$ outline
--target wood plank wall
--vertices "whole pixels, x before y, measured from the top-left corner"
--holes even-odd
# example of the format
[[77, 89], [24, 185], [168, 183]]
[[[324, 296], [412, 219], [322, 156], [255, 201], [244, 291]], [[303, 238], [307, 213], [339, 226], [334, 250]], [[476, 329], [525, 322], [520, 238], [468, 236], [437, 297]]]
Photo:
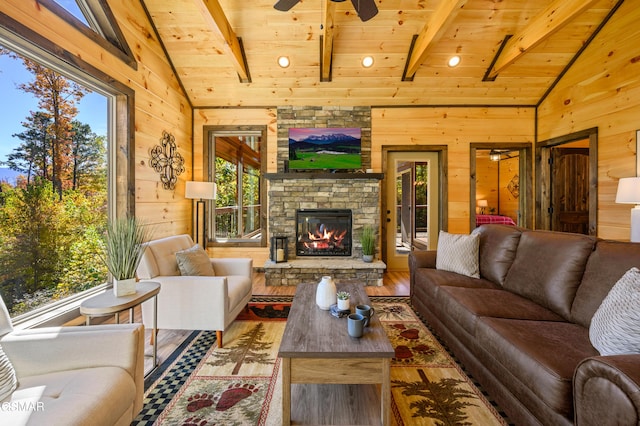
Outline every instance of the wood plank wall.
[[[66, 22], [35, 1], [15, 0], [3, 0], [2, 9], [4, 13], [40, 34], [74, 55], [135, 91], [135, 185], [136, 215], [154, 226], [154, 238], [180, 233], [191, 233], [191, 202], [184, 199], [184, 182], [191, 179], [192, 147], [192, 120], [191, 108], [169, 64], [140, 3], [127, 0], [110, 0], [109, 5], [138, 63], [138, 69], [134, 70], [119, 59], [105, 51]], [[184, 157], [187, 171], [179, 176], [179, 181], [174, 192], [162, 188], [158, 174], [148, 165], [150, 149], [159, 143], [163, 130], [172, 133], [175, 137], [179, 153]]]
[[630, 205], [614, 204], [618, 178], [636, 176], [636, 130], [640, 128], [640, 48], [638, 44], [640, 37], [640, 9], [635, 1], [626, 1], [621, 7], [540, 106], [538, 114], [538, 140], [542, 141], [593, 127], [598, 127], [598, 214], [597, 235], [602, 238], [629, 240]]
[[470, 144], [476, 142], [490, 143], [495, 142], [529, 142], [533, 144], [534, 136], [534, 108], [520, 107], [426, 107], [422, 108], [372, 108], [372, 166], [375, 172], [382, 172], [382, 147], [397, 145], [446, 145], [448, 149], [448, 206], [449, 216], [448, 231], [454, 233], [469, 233], [470, 197]]

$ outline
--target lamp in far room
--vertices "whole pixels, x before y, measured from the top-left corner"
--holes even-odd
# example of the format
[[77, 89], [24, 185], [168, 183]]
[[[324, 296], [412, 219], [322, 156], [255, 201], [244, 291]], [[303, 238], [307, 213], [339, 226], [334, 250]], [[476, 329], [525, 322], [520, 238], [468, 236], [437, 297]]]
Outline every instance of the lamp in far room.
[[618, 185], [615, 202], [625, 204], [636, 204], [631, 210], [631, 227], [630, 238], [631, 242], [640, 242], [640, 177], [629, 177], [627, 178], [620, 178]]
[[488, 202], [486, 199], [482, 199], [477, 201], [477, 205], [480, 209], [480, 214], [485, 214], [485, 208], [488, 207]]
[[[216, 184], [211, 182], [186, 181], [185, 198], [192, 199], [196, 199], [196, 218], [195, 222], [196, 226], [196, 232], [195, 234], [199, 244], [206, 250], [207, 233], [206, 228], [207, 219], [206, 210], [206, 204], [205, 200], [212, 200], [216, 198]], [[201, 203], [203, 208], [203, 220], [202, 218], [203, 225], [202, 240], [200, 240], [199, 229], [200, 217], [199, 212]]]

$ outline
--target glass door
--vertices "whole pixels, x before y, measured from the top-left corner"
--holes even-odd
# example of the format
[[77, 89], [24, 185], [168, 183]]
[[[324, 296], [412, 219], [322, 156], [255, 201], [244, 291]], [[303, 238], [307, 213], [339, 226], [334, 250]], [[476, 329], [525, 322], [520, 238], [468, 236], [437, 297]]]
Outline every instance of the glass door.
[[386, 196], [388, 203], [386, 215], [387, 227], [386, 263], [389, 270], [408, 270], [407, 257], [412, 248], [433, 249], [437, 248], [439, 195], [438, 191], [438, 152], [390, 152], [388, 157]]

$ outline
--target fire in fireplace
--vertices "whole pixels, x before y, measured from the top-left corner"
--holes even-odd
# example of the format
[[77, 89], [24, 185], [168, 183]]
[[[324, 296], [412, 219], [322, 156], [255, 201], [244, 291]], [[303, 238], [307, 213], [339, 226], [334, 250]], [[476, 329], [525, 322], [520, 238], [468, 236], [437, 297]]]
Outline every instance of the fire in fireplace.
[[351, 210], [345, 209], [300, 209], [296, 211], [296, 256], [351, 256], [352, 250], [352, 215]]

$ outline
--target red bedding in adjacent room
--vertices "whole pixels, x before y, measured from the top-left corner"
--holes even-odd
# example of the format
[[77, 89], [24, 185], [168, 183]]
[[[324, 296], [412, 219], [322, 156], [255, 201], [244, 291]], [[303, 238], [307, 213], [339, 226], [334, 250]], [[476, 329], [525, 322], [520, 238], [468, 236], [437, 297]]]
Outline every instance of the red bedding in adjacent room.
[[517, 225], [510, 217], [497, 215], [491, 215], [478, 214], [476, 217], [476, 226], [479, 226], [483, 224], [496, 224]]

